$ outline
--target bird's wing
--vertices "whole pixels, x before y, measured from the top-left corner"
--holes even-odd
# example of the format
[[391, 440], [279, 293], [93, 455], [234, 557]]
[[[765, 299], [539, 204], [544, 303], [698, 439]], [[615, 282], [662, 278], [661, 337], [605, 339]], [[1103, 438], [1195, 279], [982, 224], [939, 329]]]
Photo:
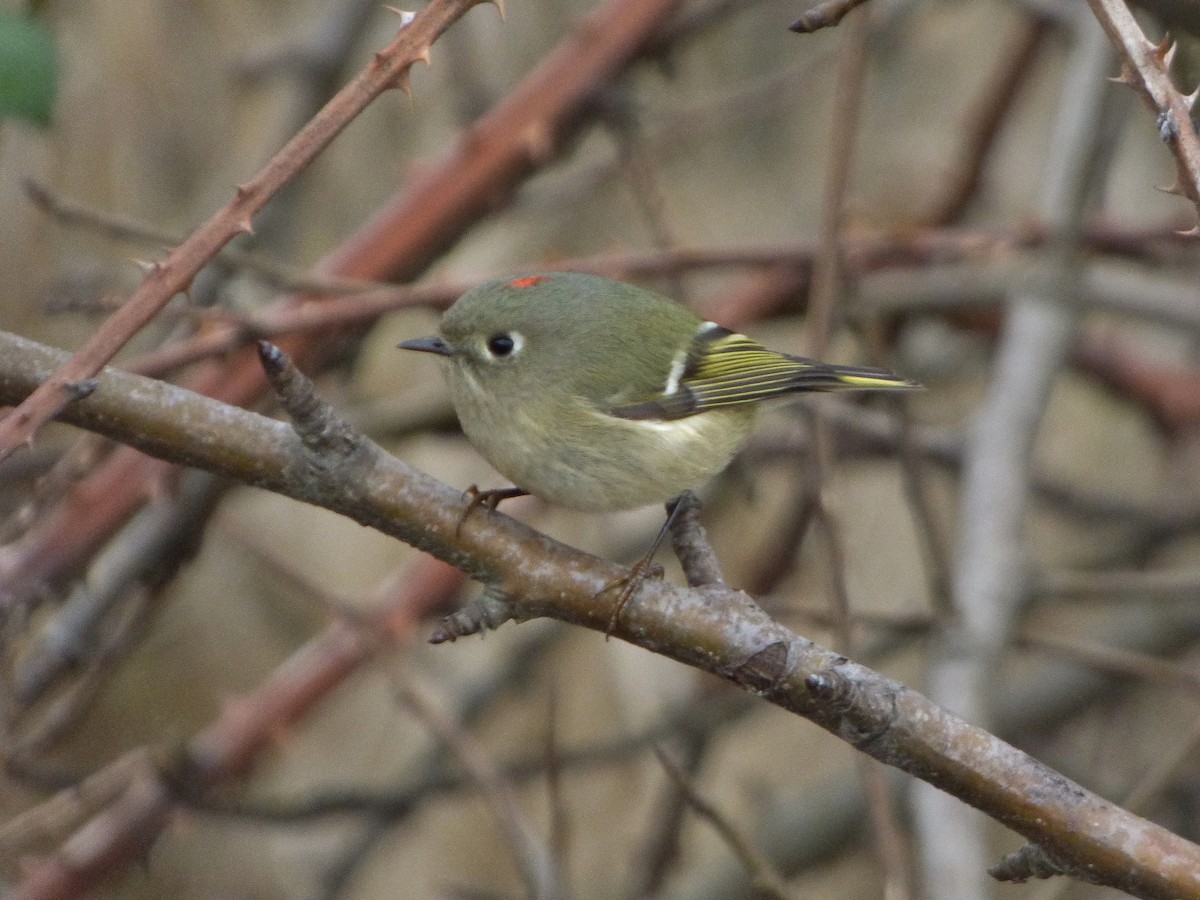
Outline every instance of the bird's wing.
[[754, 402], [790, 393], [807, 391], [912, 389], [920, 386], [882, 369], [826, 364], [773, 351], [745, 336], [722, 327], [710, 324], [698, 332], [677, 374], [673, 372], [660, 394], [651, 398], [612, 407], [607, 411], [620, 418], [669, 420], [683, 418], [718, 408]]

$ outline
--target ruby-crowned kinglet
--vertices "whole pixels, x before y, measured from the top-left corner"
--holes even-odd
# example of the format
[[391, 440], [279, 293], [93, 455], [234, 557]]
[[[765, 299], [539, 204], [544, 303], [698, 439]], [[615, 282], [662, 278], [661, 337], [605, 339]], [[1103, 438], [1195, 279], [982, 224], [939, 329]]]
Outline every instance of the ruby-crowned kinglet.
[[747, 337], [701, 319], [672, 300], [626, 284], [584, 274], [552, 273], [486, 282], [463, 295], [443, 316], [439, 335], [402, 342], [400, 348], [440, 354], [456, 411], [467, 438], [492, 466], [519, 487], [554, 504], [587, 511], [620, 511], [670, 499], [721, 471], [750, 435], [758, 402], [789, 393], [806, 391], [911, 389], [919, 386], [881, 369], [831, 365], [772, 351]]

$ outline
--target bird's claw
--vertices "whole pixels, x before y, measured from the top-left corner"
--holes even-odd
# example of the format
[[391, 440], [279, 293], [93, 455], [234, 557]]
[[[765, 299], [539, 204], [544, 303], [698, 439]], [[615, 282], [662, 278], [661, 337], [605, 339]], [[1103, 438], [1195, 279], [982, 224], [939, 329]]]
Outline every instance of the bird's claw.
[[527, 491], [517, 487], [481, 490], [477, 485], [473, 484], [462, 494], [467, 501], [467, 506], [460, 517], [456, 527], [456, 536], [460, 535], [462, 527], [466, 520], [475, 509], [483, 507], [490, 511], [494, 511], [503, 500], [528, 495]]
[[637, 594], [647, 579], [661, 580], [665, 573], [663, 566], [653, 562], [652, 558], [648, 556], [637, 561], [631, 568], [629, 573], [609, 582], [595, 595], [596, 599], [617, 588], [618, 592], [605, 633], [606, 640], [611, 637], [624, 608]]

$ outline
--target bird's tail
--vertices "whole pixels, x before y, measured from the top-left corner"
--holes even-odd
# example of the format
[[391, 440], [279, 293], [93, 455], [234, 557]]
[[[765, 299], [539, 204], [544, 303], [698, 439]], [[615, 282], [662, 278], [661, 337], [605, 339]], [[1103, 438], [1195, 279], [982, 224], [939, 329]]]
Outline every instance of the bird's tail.
[[791, 357], [804, 364], [791, 375], [789, 388], [793, 391], [888, 390], [920, 390], [924, 387], [917, 382], [902, 378], [887, 370], [878, 368], [838, 365], [821, 363], [799, 357]]

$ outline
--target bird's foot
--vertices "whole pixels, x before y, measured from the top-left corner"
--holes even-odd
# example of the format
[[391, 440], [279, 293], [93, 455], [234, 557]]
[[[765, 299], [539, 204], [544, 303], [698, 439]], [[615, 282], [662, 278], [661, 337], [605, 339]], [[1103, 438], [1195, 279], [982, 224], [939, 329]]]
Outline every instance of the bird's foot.
[[482, 490], [473, 484], [463, 493], [468, 503], [456, 526], [456, 535], [461, 534], [461, 529], [466, 520], [475, 509], [483, 507], [490, 511], [495, 510], [502, 501], [522, 496], [526, 496], [530, 493], [523, 489], [516, 487]]
[[663, 579], [665, 571], [662, 565], [654, 563], [653, 557], [657, 549], [657, 544], [648, 554], [633, 565], [629, 573], [608, 583], [596, 595], [597, 599], [612, 590], [618, 591], [611, 615], [605, 633], [606, 640], [611, 637], [624, 608], [638, 593], [647, 579]]

